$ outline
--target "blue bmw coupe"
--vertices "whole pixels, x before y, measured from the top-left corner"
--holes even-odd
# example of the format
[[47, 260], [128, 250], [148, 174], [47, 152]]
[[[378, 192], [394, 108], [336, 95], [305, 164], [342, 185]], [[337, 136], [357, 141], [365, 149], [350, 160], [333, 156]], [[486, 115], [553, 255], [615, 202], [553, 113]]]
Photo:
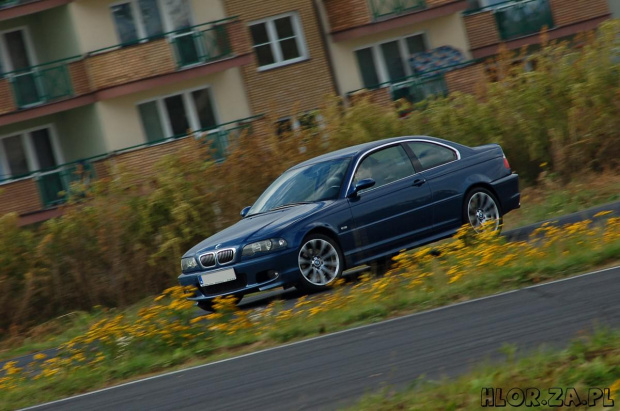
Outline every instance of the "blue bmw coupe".
[[273, 182], [251, 207], [243, 208], [239, 222], [199, 243], [182, 257], [180, 285], [196, 287], [192, 298], [201, 308], [210, 309], [210, 302], [217, 296], [233, 295], [240, 297], [249, 293], [280, 287], [294, 286], [305, 291], [320, 290], [334, 283], [346, 268], [389, 259], [403, 249], [409, 249], [453, 235], [464, 224], [470, 224], [476, 230], [500, 230], [503, 214], [520, 207], [518, 175], [513, 173], [500, 145], [492, 144], [472, 148], [441, 139], [424, 136], [413, 136], [387, 139], [350, 147], [311, 159], [289, 169]]

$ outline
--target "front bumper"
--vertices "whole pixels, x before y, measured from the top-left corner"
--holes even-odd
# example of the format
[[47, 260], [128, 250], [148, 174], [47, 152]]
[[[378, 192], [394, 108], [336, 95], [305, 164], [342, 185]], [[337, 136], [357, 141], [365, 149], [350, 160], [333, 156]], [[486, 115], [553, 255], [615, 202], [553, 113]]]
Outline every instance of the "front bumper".
[[[213, 269], [182, 274], [177, 278], [181, 286], [195, 286], [194, 296], [187, 298], [198, 302], [211, 301], [216, 297], [237, 294], [245, 294], [275, 288], [281, 286], [294, 284], [299, 279], [299, 269], [297, 265], [297, 249], [286, 249], [266, 255], [237, 262]], [[201, 286], [199, 282], [199, 276], [207, 274], [221, 268], [234, 268], [237, 279], [235, 280], [209, 286]]]
[[518, 178], [518, 174], [514, 173], [497, 180], [491, 183], [495, 192], [496, 193], [501, 204], [502, 214], [505, 214], [512, 210], [520, 208], [520, 196]]

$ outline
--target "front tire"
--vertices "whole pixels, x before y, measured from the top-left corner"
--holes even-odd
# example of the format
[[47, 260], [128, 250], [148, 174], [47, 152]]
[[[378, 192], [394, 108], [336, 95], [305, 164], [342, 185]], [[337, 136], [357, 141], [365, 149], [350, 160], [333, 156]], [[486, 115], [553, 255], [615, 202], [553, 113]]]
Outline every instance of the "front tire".
[[473, 228], [476, 233], [495, 231], [501, 231], [503, 220], [499, 203], [494, 194], [490, 191], [481, 187], [477, 187], [470, 191], [467, 195], [464, 203], [463, 218], [464, 223], [468, 224]]
[[344, 267], [344, 258], [339, 246], [332, 238], [319, 234], [311, 234], [304, 239], [298, 253], [298, 266], [300, 271], [299, 280], [296, 287], [302, 291], [306, 292], [323, 290], [334, 284], [341, 277]]

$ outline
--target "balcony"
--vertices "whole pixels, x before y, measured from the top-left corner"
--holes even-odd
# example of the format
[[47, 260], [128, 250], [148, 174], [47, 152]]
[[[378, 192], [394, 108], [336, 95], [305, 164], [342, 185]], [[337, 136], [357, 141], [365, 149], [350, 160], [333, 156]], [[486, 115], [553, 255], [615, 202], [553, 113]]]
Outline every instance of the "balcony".
[[16, 18], [18, 17], [36, 13], [46, 10], [64, 5], [74, 0], [0, 0], [0, 21]]
[[[475, 61], [466, 61], [416, 74], [393, 81], [382, 83], [375, 86], [347, 93], [350, 102], [354, 104], [362, 98], [368, 98], [370, 102], [387, 107], [394, 107], [394, 102], [405, 101], [413, 105], [435, 97], [445, 97], [450, 93], [458, 91], [463, 93], [476, 94], [479, 88], [486, 80], [483, 64]], [[411, 108], [400, 106], [399, 111], [401, 115], [407, 114]]]
[[350, 40], [384, 31], [412, 25], [462, 12], [467, 8], [467, 0], [351, 0], [347, 1], [337, 0], [323, 0], [324, 8], [328, 18], [333, 41], [341, 41]]
[[389, 85], [390, 94], [393, 101], [404, 99], [413, 104], [435, 97], [442, 97], [448, 95], [448, 90], [444, 74], [437, 74], [422, 78], [418, 77], [413, 77], [407, 78], [402, 81], [395, 83]]
[[553, 17], [549, 0], [512, 0], [505, 2], [499, 3], [493, 6], [470, 10], [466, 14], [488, 13], [493, 16], [495, 25], [501, 40], [508, 40], [529, 35], [540, 32], [543, 27], [550, 29], [554, 27]]
[[502, 40], [507, 40], [532, 34], [539, 32], [543, 27], [551, 30], [554, 26], [550, 5], [548, 0], [528, 0], [517, 3], [508, 4], [495, 10], [496, 23]]
[[478, 0], [474, 0], [470, 3], [474, 6], [465, 12], [464, 21], [474, 58], [483, 58], [496, 54], [498, 50], [497, 45], [501, 42], [505, 42], [509, 49], [517, 49], [521, 47], [536, 44], [540, 41], [538, 34], [543, 28], [547, 28], [549, 40], [558, 39], [596, 28], [601, 22], [609, 17], [609, 11], [606, 0], [592, 0], [585, 2], [569, 2], [561, 0], [512, 0], [499, 3], [486, 7], [476, 8], [481, 4]]
[[386, 17], [390, 17], [414, 11], [421, 10], [426, 8], [426, 4], [425, 0], [369, 0], [373, 16], [375, 20]]
[[97, 162], [101, 160], [106, 156], [100, 156], [61, 165], [52, 169], [40, 170], [25, 175], [0, 178], [0, 215], [9, 212], [16, 212], [20, 214], [28, 214], [55, 207], [65, 202], [69, 194], [77, 194], [75, 190], [79, 188], [73, 183], [81, 183], [85, 185], [96, 177]]
[[0, 100], [4, 103], [0, 104], [0, 115], [14, 111], [34, 107], [84, 94], [90, 92], [83, 61], [80, 56], [70, 58], [47, 63], [1, 74], [0, 83]]
[[213, 63], [244, 54], [249, 53], [249, 46], [243, 33], [243, 27], [238, 19], [234, 17], [206, 23], [138, 40], [128, 43], [121, 44], [90, 52], [87, 61], [93, 84], [93, 88], [99, 90], [143, 79], [172, 73], [192, 67]]
[[[263, 116], [255, 116], [216, 125], [213, 127], [183, 135], [175, 136], [158, 141], [150, 142], [89, 158], [61, 165], [52, 169], [38, 170], [19, 176], [0, 176], [0, 215], [10, 212], [16, 212], [20, 214], [31, 214], [52, 209], [66, 202], [69, 195], [78, 195], [88, 189], [89, 183], [108, 174], [107, 159], [114, 158], [114, 164], [134, 176], [137, 181], [150, 177], [155, 170], [155, 164], [165, 155], [177, 153], [181, 147], [188, 145], [192, 137], [211, 147], [212, 159], [219, 162], [225, 160], [230, 144], [245, 132], [254, 133], [253, 124]], [[197, 161], [206, 159], [197, 157], [202, 151], [190, 150], [196, 157]], [[36, 217], [27, 221], [38, 221]]]

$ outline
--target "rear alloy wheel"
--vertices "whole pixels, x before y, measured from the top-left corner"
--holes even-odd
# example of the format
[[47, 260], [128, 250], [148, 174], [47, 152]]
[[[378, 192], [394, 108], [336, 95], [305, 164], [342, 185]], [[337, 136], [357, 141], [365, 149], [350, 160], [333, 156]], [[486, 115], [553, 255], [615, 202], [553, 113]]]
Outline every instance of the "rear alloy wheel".
[[502, 221], [502, 217], [498, 202], [493, 194], [489, 190], [482, 188], [476, 188], [468, 194], [465, 203], [464, 220], [470, 224], [474, 230], [478, 233], [501, 230]]
[[332, 239], [326, 236], [318, 234], [314, 234], [309, 236], [303, 241], [298, 254], [298, 265], [300, 272], [300, 280], [296, 287], [304, 291], [315, 291], [322, 290], [333, 284], [342, 275], [344, 260], [339, 247]]

